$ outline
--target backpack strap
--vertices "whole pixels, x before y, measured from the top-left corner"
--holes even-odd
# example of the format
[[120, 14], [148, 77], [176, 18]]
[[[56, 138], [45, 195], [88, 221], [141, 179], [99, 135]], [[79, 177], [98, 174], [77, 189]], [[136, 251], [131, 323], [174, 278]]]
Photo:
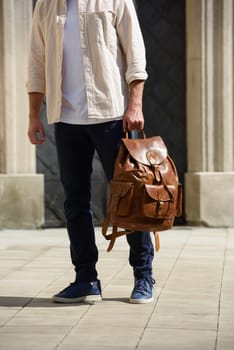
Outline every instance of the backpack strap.
[[109, 246], [108, 246], [107, 250], [108, 252], [111, 251], [114, 245], [116, 238], [127, 234], [129, 231], [126, 230], [120, 231], [119, 232], [117, 226], [113, 226], [112, 229], [112, 233], [108, 234], [107, 233], [108, 228], [110, 223], [110, 214], [108, 213], [103, 223], [102, 228], [102, 233], [106, 240], [110, 240]]
[[110, 240], [109, 246], [108, 246], [107, 250], [109, 253], [112, 249], [114, 245], [116, 238], [127, 234], [129, 232], [125, 230], [121, 231], [118, 231], [116, 226], [113, 226], [112, 231], [113, 232], [105, 237], [108, 240]]
[[160, 242], [159, 233], [157, 232], [153, 232], [155, 237], [155, 249], [157, 253], [160, 249]]
[[[108, 246], [107, 250], [109, 253], [112, 249], [114, 245], [116, 238], [117, 238], [124, 235], [132, 233], [134, 231], [126, 230], [118, 231], [118, 230], [117, 226], [113, 226], [112, 229], [112, 233], [108, 234], [107, 233], [108, 228], [110, 223], [110, 214], [108, 213], [103, 223], [102, 228], [102, 233], [106, 240], [110, 240], [109, 246]], [[153, 232], [155, 237], [155, 249], [157, 253], [160, 249], [160, 242], [159, 233], [157, 232]]]

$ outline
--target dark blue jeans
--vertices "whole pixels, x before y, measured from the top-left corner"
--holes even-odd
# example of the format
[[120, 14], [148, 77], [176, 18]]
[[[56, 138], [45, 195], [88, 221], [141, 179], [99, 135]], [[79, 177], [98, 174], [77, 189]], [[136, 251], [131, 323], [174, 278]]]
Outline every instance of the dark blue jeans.
[[[98, 258], [98, 252], [95, 240], [95, 235], [91, 209], [90, 205], [91, 197], [91, 184], [92, 162], [95, 150], [96, 150], [99, 156], [108, 181], [112, 179], [115, 159], [118, 151], [120, 140], [122, 136], [122, 120], [92, 125], [71, 125], [63, 123], [55, 123], [55, 135], [60, 173], [61, 181], [64, 188], [65, 198], [64, 206], [68, 233], [70, 241], [71, 258], [76, 272], [76, 281], [93, 281], [97, 279], [96, 265]], [[148, 277], [152, 276], [152, 262], [154, 255], [154, 250], [149, 232], [136, 232], [126, 236], [130, 249], [129, 261], [133, 269], [135, 278]]]

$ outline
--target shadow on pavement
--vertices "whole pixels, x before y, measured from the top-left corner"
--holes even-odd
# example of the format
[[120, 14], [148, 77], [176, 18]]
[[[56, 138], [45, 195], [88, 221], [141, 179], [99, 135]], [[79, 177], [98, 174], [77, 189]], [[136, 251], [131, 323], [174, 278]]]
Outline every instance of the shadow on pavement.
[[8, 307], [23, 308], [27, 307], [34, 308], [55, 308], [62, 307], [77, 306], [77, 307], [81, 306], [85, 304], [88, 305], [92, 305], [97, 303], [110, 302], [116, 302], [129, 303], [127, 298], [103, 298], [102, 301], [97, 302], [75, 303], [71, 303], [65, 304], [52, 302], [50, 298], [27, 297], [0, 296], [0, 307]]

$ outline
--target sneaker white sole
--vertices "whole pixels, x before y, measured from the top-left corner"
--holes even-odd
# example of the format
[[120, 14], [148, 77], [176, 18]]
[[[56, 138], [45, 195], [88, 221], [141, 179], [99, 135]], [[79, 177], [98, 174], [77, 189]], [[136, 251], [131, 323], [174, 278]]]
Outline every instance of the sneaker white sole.
[[77, 298], [64, 298], [56, 296], [54, 296], [50, 299], [54, 302], [61, 303], [67, 303], [65, 304], [71, 303], [88, 302], [95, 302], [102, 301], [102, 299], [101, 295], [87, 295], [89, 296], [84, 296]]
[[152, 296], [151, 298], [145, 299], [134, 299], [130, 298], [129, 301], [130, 303], [137, 304], [144, 304], [153, 302], [154, 298]]

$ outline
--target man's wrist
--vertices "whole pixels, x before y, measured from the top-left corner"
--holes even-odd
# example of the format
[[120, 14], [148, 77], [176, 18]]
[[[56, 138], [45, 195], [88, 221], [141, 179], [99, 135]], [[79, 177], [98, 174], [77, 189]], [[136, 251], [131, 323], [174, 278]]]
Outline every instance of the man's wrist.
[[131, 106], [134, 108], [142, 108], [142, 104], [144, 85], [144, 81], [140, 81], [136, 80], [131, 83], [129, 89], [129, 106]]
[[29, 119], [33, 121], [34, 120], [40, 120], [40, 113], [38, 112], [32, 111], [34, 112], [29, 112]]

